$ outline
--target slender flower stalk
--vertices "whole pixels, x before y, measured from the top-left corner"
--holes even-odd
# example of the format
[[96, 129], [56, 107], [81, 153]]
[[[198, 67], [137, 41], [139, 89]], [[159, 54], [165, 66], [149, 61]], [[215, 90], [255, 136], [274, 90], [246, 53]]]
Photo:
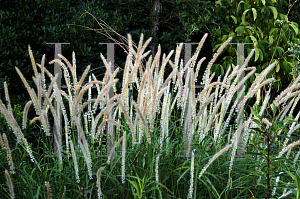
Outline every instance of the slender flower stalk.
[[35, 159], [32, 153], [32, 151], [28, 144], [27, 140], [26, 139], [20, 129], [20, 128], [15, 119], [13, 116], [13, 114], [7, 110], [5, 106], [0, 99], [0, 112], [3, 113], [4, 116], [9, 125], [14, 132], [15, 136], [17, 137], [17, 141], [20, 142], [21, 142], [22, 139], [22, 143], [23, 142], [30, 157], [32, 162], [34, 162]]
[[188, 198], [192, 198], [193, 189], [194, 179], [194, 156], [195, 148], [192, 152], [191, 165], [191, 173], [190, 184], [189, 193], [187, 198], [190, 199]]
[[15, 174], [14, 169], [14, 165], [12, 160], [11, 151], [9, 145], [8, 140], [5, 133], [3, 133], [3, 137], [2, 135], [4, 141], [7, 154], [7, 159], [10, 166], [10, 170], [11, 174]]
[[295, 147], [295, 146], [300, 144], [300, 140], [299, 140], [297, 141], [296, 141], [290, 144], [284, 148], [283, 148], [279, 154], [276, 158], [280, 158], [284, 153], [288, 151], [292, 148]]
[[5, 145], [1, 135], [0, 133], [0, 144], [3, 150], [5, 150]]
[[23, 116], [23, 124], [22, 129], [25, 129], [26, 127], [27, 117], [28, 111], [32, 103], [32, 101], [31, 101], [27, 102], [27, 103], [24, 109]]
[[225, 152], [231, 147], [232, 147], [232, 144], [230, 144], [228, 145], [222, 149], [212, 157], [206, 165], [201, 171], [198, 177], [199, 178], [203, 175], [206, 170], [214, 160], [218, 158], [221, 154]]
[[287, 192], [282, 193], [284, 194], [277, 198], [280, 199], [287, 196], [292, 193], [293, 193], [291, 190]]
[[6, 100], [8, 104], [8, 109], [11, 113], [12, 111], [11, 104], [9, 96], [8, 89], [6, 81], [4, 83], [4, 87]]
[[120, 143], [124, 138], [124, 134], [119, 140], [112, 148], [108, 157], [107, 164], [110, 164], [110, 160], [115, 150], [115, 149]]
[[98, 195], [98, 199], [101, 199], [102, 198], [101, 185], [100, 179], [101, 173], [105, 168], [106, 167], [102, 167], [98, 169], [97, 174], [97, 181]]
[[15, 197], [14, 191], [13, 184], [8, 171], [6, 170], [5, 169], [5, 174], [8, 186], [9, 186], [9, 190], [11, 197], [11, 199], [14, 199]]

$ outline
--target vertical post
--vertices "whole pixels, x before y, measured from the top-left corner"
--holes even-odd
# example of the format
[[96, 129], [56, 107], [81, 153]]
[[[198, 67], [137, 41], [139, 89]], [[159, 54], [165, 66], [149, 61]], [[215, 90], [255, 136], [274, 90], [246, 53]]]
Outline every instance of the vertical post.
[[[198, 44], [200, 43], [193, 42], [191, 43], [184, 43], [183, 42], [185, 51], [184, 50], [185, 55], [184, 58], [184, 62], [185, 64], [192, 58], [191, 53], [192, 48], [192, 44]], [[189, 151], [192, 151], [188, 149], [192, 149], [191, 143], [189, 143], [189, 141], [188, 136], [184, 130], [184, 145], [185, 157], [191, 157]], [[187, 117], [188, 112], [190, 108], [189, 100], [190, 102], [190, 97], [191, 96], [187, 95], [187, 101], [186, 99], [184, 118], [188, 118]], [[191, 88], [191, 79], [190, 77], [187, 87], [189, 90], [190, 92]], [[186, 71], [185, 76], [186, 79], [187, 77], [188, 71]], [[189, 67], [188, 70], [190, 70]]]
[[[107, 123], [107, 138], [106, 143], [107, 153], [109, 154], [114, 144], [115, 138], [115, 134], [114, 127], [111, 123]], [[113, 76], [114, 66], [114, 44], [116, 43], [107, 43], [107, 60], [111, 65], [110, 71]], [[110, 87], [108, 91], [107, 100], [108, 101], [115, 96], [114, 95], [113, 87]], [[113, 116], [113, 114], [111, 110], [108, 114], [107, 118], [112, 118]], [[111, 76], [109, 73], [108, 77], [108, 81], [110, 80]], [[113, 155], [111, 158], [112, 161], [113, 157]]]
[[[243, 128], [240, 133], [237, 137], [238, 140], [237, 155], [240, 155], [245, 154], [245, 150], [244, 135], [244, 128]], [[244, 44], [242, 43], [238, 43], [237, 46], [237, 64], [241, 67], [244, 63]], [[237, 118], [238, 125], [238, 129], [241, 125], [244, 125], [244, 114], [240, 114], [240, 116], [241, 117]], [[245, 85], [244, 85], [238, 89], [237, 94], [238, 96], [240, 93], [245, 91]], [[239, 82], [243, 79], [245, 75], [245, 71], [243, 70], [241, 75], [238, 81]], [[242, 95], [238, 100], [238, 104], [240, 104], [242, 102], [244, 95]], [[244, 110], [244, 104], [242, 104], [242, 106], [240, 110], [242, 113]]]
[[[186, 158], [190, 156], [190, 152], [192, 148], [191, 143], [189, 143], [189, 135], [184, 130], [184, 137], [187, 139], [184, 139], [184, 146]], [[184, 46], [185, 51], [184, 61], [185, 65], [191, 58], [191, 43], [185, 43]], [[190, 108], [190, 103], [189, 105], [190, 97], [188, 93], [185, 106], [185, 114], [184, 112], [185, 118], [187, 118], [188, 112]], [[190, 92], [191, 88], [190, 83], [191, 79], [189, 79], [188, 84], [186, 88], [188, 88], [189, 92]], [[189, 78], [188, 77], [187, 75], [189, 74], [188, 71], [190, 70], [189, 67], [185, 73], [185, 78]]]
[[[245, 155], [245, 143], [246, 145], [244, 138], [244, 127], [242, 130], [237, 136], [238, 143], [237, 148], [237, 157], [244, 157]], [[241, 67], [244, 63], [244, 44], [253, 44], [251, 43], [229, 43], [232, 44], [237, 44], [237, 64]], [[241, 125], [244, 125], [244, 114], [240, 114], [240, 116], [241, 117], [237, 118], [237, 122], [238, 126], [237, 129], [241, 127]], [[239, 88], [237, 92], [237, 97], [240, 93], [241, 92], [245, 92], [245, 85], [243, 85], [243, 86]], [[246, 72], [242, 71], [242, 75], [240, 77], [238, 81], [239, 83], [244, 77]], [[238, 100], [238, 104], [240, 104], [244, 97], [243, 94]], [[244, 104], [242, 104], [240, 111], [244, 111]]]
[[[57, 114], [60, 125], [61, 128], [62, 124], [62, 114], [60, 106], [61, 101], [62, 101], [60, 93], [61, 87], [61, 83], [62, 73], [61, 66], [59, 63], [55, 62], [54, 65], [54, 74], [57, 74], [58, 72], [58, 79], [57, 77], [56, 82], [59, 92], [59, 94], [55, 102], [55, 106], [57, 110]], [[58, 136], [61, 136], [61, 129], [56, 129], [56, 125], [54, 125], [54, 157], [57, 157], [58, 155], [58, 148], [57, 144], [59, 144], [59, 146], [62, 146], [61, 137], [60, 140]], [[62, 53], [61, 45], [64, 44], [71, 44], [69, 43], [45, 43], [48, 44], [54, 44], [55, 46], [55, 52], [54, 59], [60, 59], [60, 56], [59, 58], [58, 54], [62, 54], [61, 51]]]
[[[115, 142], [115, 131], [114, 126], [110, 123], [106, 123], [107, 131], [107, 137], [106, 144], [107, 154], [109, 154]], [[106, 44], [107, 46], [107, 62], [111, 64], [111, 66], [110, 70], [112, 75], [113, 75], [114, 67], [114, 44], [121, 44], [119, 43], [97, 43], [100, 44]], [[114, 97], [114, 94], [113, 87], [111, 87], [108, 92], [107, 99], [107, 101]], [[108, 112], [107, 118], [111, 118], [113, 117], [113, 113], [111, 111], [109, 114]], [[111, 158], [111, 162], [113, 158], [114, 157], [122, 157], [119, 155], [113, 155]], [[97, 155], [100, 157], [106, 157], [109, 155]], [[108, 82], [111, 77], [110, 73], [108, 76]]]

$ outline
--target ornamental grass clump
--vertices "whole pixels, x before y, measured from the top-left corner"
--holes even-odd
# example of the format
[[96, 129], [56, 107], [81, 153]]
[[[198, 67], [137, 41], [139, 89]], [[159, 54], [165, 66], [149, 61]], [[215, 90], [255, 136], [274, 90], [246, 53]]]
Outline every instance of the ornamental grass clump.
[[[58, 56], [63, 60], [55, 59], [48, 64], [58, 63], [62, 68], [64, 80], [68, 90], [64, 91], [57, 87], [57, 74], [53, 75], [44, 67], [45, 55], [40, 64], [35, 63], [30, 47], [28, 49], [34, 72], [33, 78], [36, 89], [30, 87], [23, 76], [21, 71], [16, 67], [17, 72], [22, 80], [31, 98], [24, 107], [22, 131], [38, 121], [45, 142], [54, 136], [57, 156], [50, 161], [36, 154], [38, 160], [32, 165], [41, 177], [36, 179], [32, 176], [28, 177], [31, 181], [34, 190], [41, 190], [40, 186], [47, 185], [43, 193], [47, 198], [78, 197], [70, 192], [81, 193], [73, 186], [80, 184], [88, 189], [88, 195], [82, 187], [82, 194], [97, 198], [130, 198], [136, 195], [140, 198], [144, 195], [148, 198], [183, 198], [198, 198], [202, 196], [213, 198], [233, 198], [240, 196], [240, 192], [231, 189], [233, 184], [245, 178], [248, 188], [244, 188], [245, 197], [252, 193], [251, 182], [260, 178], [253, 174], [236, 177], [232, 174], [245, 166], [236, 154], [240, 135], [246, 144], [245, 153], [259, 153], [268, 147], [264, 142], [257, 144], [256, 140], [261, 138], [256, 134], [250, 133], [253, 128], [260, 128], [255, 122], [266, 110], [270, 111], [270, 107], [284, 105], [277, 115], [281, 118], [286, 114], [290, 116], [299, 98], [298, 83], [300, 78], [296, 78], [290, 87], [272, 102], [269, 102], [269, 89], [264, 99], [260, 99], [263, 86], [271, 86], [275, 78], [266, 78], [268, 73], [274, 68], [276, 61], [258, 75], [245, 93], [245, 97], [240, 100], [244, 92], [237, 92], [256, 71], [256, 67], [246, 67], [254, 53], [253, 49], [242, 66], [227, 69], [224, 77], [214, 77], [210, 70], [213, 64], [232, 39], [231, 37], [219, 48], [206, 68], [202, 80], [203, 88], [196, 92], [195, 85], [204, 57], [196, 64], [199, 53], [208, 35], [204, 35], [191, 59], [185, 65], [180, 57], [183, 44], [178, 45], [175, 52], [175, 60], [171, 59], [172, 51], [160, 61], [161, 49], [159, 44], [156, 56], [149, 55], [151, 51], [145, 51], [152, 38], [143, 43], [144, 38], [142, 33], [138, 46], [135, 48], [130, 34], [128, 34], [128, 54], [124, 68], [121, 91], [117, 92], [116, 85], [119, 68], [113, 69], [102, 54], [100, 56], [107, 70], [102, 81], [97, 80], [95, 74], [91, 74], [89, 65], [81, 76], [77, 78], [75, 53], [72, 54], [72, 65], [63, 55]], [[0, 109], [18, 141], [23, 143], [26, 151], [31, 159], [35, 160], [31, 148], [26, 139], [14, 117], [9, 100], [8, 89], [5, 89], [7, 106], [0, 101]], [[288, 131], [278, 131], [276, 135], [281, 134], [274, 143], [280, 147], [277, 162], [283, 164], [281, 159], [285, 153], [295, 155], [295, 147], [299, 144], [299, 140], [291, 141], [298, 126], [294, 126]], [[240, 117], [242, 107], [255, 95], [257, 99], [255, 103], [259, 108], [256, 115], [251, 113], [245, 121], [245, 126], [241, 125], [231, 131], [227, 130], [235, 112]], [[253, 156], [253, 160], [243, 159], [252, 163], [251, 168], [256, 168], [257, 176], [265, 168], [257, 162], [264, 164], [270, 160]], [[17, 173], [22, 171], [19, 160], [14, 158], [14, 152], [10, 152], [13, 156], [8, 158], [8, 165]], [[260, 198], [265, 188], [258, 182], [253, 192]], [[21, 175], [9, 181], [9, 191], [14, 179], [19, 191], [24, 184], [17, 180]], [[265, 116], [261, 122], [269, 128], [275, 123]], [[28, 124], [28, 114], [31, 109], [32, 105], [36, 115]], [[102, 141], [106, 136], [106, 141], [113, 138], [113, 146], [103, 146]], [[270, 176], [269, 193], [277, 178]], [[169, 75], [164, 79], [165, 69], [168, 63], [171, 68]], [[44, 153], [53, 154], [48, 145], [44, 143]], [[59, 131], [52, 132], [52, 125], [64, 131], [64, 135]], [[2, 135], [1, 146], [6, 149], [5, 139]], [[20, 199], [25, 195], [23, 190], [18, 192]], [[292, 156], [286, 154], [285, 159], [290, 162]], [[38, 191], [30, 194], [30, 198], [35, 197]], [[280, 183], [287, 182], [287, 178], [282, 178]], [[50, 123], [49, 117], [53, 117], [54, 124]], [[300, 161], [293, 158], [293, 165]], [[28, 173], [28, 167], [24, 167], [24, 173]], [[45, 72], [50, 80], [47, 84]], [[241, 79], [242, 72], [248, 73]], [[107, 95], [113, 89], [113, 96]], [[63, 118], [59, 117], [61, 107]], [[128, 180], [134, 177], [138, 182]], [[187, 136], [182, 144], [183, 135]], [[143, 176], [142, 180], [134, 176]], [[98, 91], [92, 90], [94, 85]], [[83, 84], [88, 76], [88, 82]], [[63, 119], [64, 126], [60, 126]], [[32, 171], [32, 175], [39, 176]], [[115, 135], [111, 132], [115, 129]], [[54, 176], [55, 180], [48, 176]], [[12, 198], [13, 192], [9, 192]], [[64, 100], [60, 101], [61, 96]]]

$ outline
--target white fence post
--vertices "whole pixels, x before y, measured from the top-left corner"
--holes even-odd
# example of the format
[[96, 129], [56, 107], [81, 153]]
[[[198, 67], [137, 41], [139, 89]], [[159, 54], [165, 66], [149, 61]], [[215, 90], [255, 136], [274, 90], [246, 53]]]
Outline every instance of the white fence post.
[[[115, 137], [115, 131], [114, 127], [112, 123], [108, 123], [106, 124], [107, 130], [107, 135], [106, 142], [107, 154], [109, 154], [114, 144], [116, 138]], [[115, 43], [98, 43], [101, 44], [106, 44], [107, 46], [107, 63], [111, 63], [111, 69], [110, 67], [111, 74], [113, 74], [114, 68], [114, 44], [117, 44]], [[113, 87], [110, 87], [108, 91], [107, 100], [108, 101], [112, 98], [114, 97], [114, 92]], [[112, 111], [107, 114], [107, 119], [112, 119], [113, 115]], [[111, 79], [110, 73], [107, 80], [109, 81], [110, 77]], [[111, 158], [112, 161], [113, 157], [113, 155]]]
[[[56, 80], [57, 88], [58, 86], [59, 95], [56, 100], [55, 102], [55, 106], [57, 110], [57, 113], [58, 119], [60, 123], [60, 127], [62, 127], [62, 117], [61, 106], [60, 104], [62, 100], [61, 97], [60, 93], [61, 87], [61, 83], [62, 73], [61, 66], [59, 63], [55, 62], [54, 65], [54, 75], [58, 73], [58, 77]], [[57, 143], [58, 144], [61, 146], [62, 146], [61, 137], [59, 140], [58, 136], [61, 135], [61, 129], [56, 129], [56, 125], [54, 125], [54, 157], [57, 157], [58, 155], [58, 148]], [[54, 44], [55, 46], [55, 52], [54, 59], [60, 59], [60, 56], [59, 58], [58, 54], [62, 54], [61, 51], [61, 45], [64, 44], [71, 44], [69, 43], [45, 43], [48, 44]], [[57, 144], [55, 144], [56, 142]], [[47, 157], [49, 157], [48, 155]]]
[[[200, 44], [196, 42], [191, 42], [193, 43], [183, 43], [185, 51], [184, 52], [185, 56], [184, 57], [184, 62], [185, 64], [190, 60], [192, 56], [191, 57], [192, 44]], [[185, 157], [191, 157], [190, 151], [192, 151], [192, 145], [189, 141], [188, 136], [184, 130], [184, 149]], [[186, 101], [185, 108], [186, 106], [184, 115], [186, 119], [186, 117], [188, 113], [188, 109], [190, 108], [189, 100], [190, 102], [190, 97], [188, 94]], [[190, 84], [191, 79], [190, 78], [187, 87], [189, 90], [190, 92], [191, 88], [191, 82]], [[186, 71], [185, 74], [185, 78], [187, 78], [188, 71]]]
[[[237, 157], [244, 157], [245, 155], [245, 143], [246, 145], [244, 138], [244, 128], [243, 128], [237, 137], [238, 142], [237, 149]], [[254, 44], [252, 43], [229, 43], [232, 44], [237, 44], [237, 64], [240, 68], [244, 63], [245, 58], [244, 55], [244, 45], [247, 44]], [[240, 114], [240, 116], [237, 120], [238, 126], [237, 128], [238, 130], [241, 125], [244, 125], [244, 114]], [[243, 85], [243, 86], [239, 88], [237, 92], [237, 96], [238, 96], [240, 92], [245, 92], [245, 85]], [[246, 72], [242, 71], [242, 75], [240, 77], [238, 81], [239, 83], [244, 77]], [[243, 100], [244, 96], [243, 95], [239, 98], [238, 105]], [[242, 104], [240, 111], [244, 111], [244, 104]], [[237, 114], [239, 114], [238, 112]]]

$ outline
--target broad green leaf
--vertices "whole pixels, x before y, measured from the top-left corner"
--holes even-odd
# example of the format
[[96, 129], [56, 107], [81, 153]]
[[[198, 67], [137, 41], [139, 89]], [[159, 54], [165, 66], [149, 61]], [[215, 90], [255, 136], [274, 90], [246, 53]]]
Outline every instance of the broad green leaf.
[[288, 64], [289, 64], [291, 68], [295, 67], [292, 62], [288, 62]]
[[236, 25], [237, 24], [237, 20], [235, 16], [231, 15], [231, 17], [234, 21]]
[[263, 60], [263, 53], [261, 49], [259, 49], [259, 52], [260, 56], [262, 62]]
[[263, 5], [265, 6], [266, 3], [265, 0], [262, 0]]
[[255, 60], [256, 62], [259, 57], [259, 49], [257, 48], [255, 48]]
[[242, 3], [246, 3], [244, 1], [240, 1], [238, 5], [237, 11], [238, 13], [241, 7], [240, 3], [241, 4]]
[[222, 37], [222, 41], [226, 41], [228, 39], [229, 35], [225, 35]]
[[272, 35], [270, 36], [269, 37], [269, 45], [272, 45], [274, 41], [274, 36]]
[[281, 56], [284, 52], [283, 48], [278, 46], [277, 49], [279, 53], [279, 56]]
[[226, 22], [229, 23], [229, 16], [226, 16], [225, 19]]
[[257, 46], [258, 43], [256, 38], [254, 36], [250, 36], [250, 37], [253, 42], [254, 46]]
[[287, 22], [288, 21], [285, 14], [283, 14], [279, 13], [279, 19], [281, 20], [285, 20]]
[[215, 2], [216, 6], [217, 4], [222, 5], [222, 4], [221, 0], [219, 0]]
[[285, 24], [282, 29], [283, 32], [286, 32], [288, 29], [288, 24]]
[[271, 10], [273, 12], [274, 18], [275, 20], [277, 17], [277, 13], [278, 15], [276, 8], [272, 6], [268, 6]]
[[242, 17], [242, 22], [245, 23], [245, 16], [250, 9], [248, 9], [244, 11]]
[[289, 71], [289, 66], [287, 61], [284, 61], [283, 64], [284, 71], [288, 73]]
[[244, 26], [240, 26], [236, 28], [235, 31], [236, 33], [237, 31], [237, 36], [241, 36], [242, 32], [243, 34]]
[[291, 26], [295, 32], [297, 36], [298, 32], [298, 26], [297, 28], [298, 24], [294, 22], [290, 23], [289, 26]]
[[251, 9], [251, 5], [246, 1], [244, 5], [244, 9], [246, 10], [250, 9], [249, 10]]
[[282, 41], [285, 43], [287, 42], [286, 35], [283, 33], [281, 36]]
[[[273, 28], [272, 30], [271, 28], [269, 35], [272, 35], [277, 34], [278, 30], [278, 28]], [[276, 32], [273, 34], [272, 34], [275, 30]]]
[[260, 37], [259, 36], [260, 39], [263, 38], [263, 33], [260, 27], [256, 27], [259, 33], [259, 35]]
[[221, 75], [225, 74], [224, 73], [224, 69], [223, 66], [220, 66], [221, 71]]
[[247, 22], [241, 22], [240, 25], [243, 26], [248, 26], [250, 24]]
[[255, 21], [257, 17], [257, 12], [255, 8], [252, 8], [252, 9], [254, 20]]
[[280, 64], [277, 64], [276, 71], [277, 73], [280, 69]]

